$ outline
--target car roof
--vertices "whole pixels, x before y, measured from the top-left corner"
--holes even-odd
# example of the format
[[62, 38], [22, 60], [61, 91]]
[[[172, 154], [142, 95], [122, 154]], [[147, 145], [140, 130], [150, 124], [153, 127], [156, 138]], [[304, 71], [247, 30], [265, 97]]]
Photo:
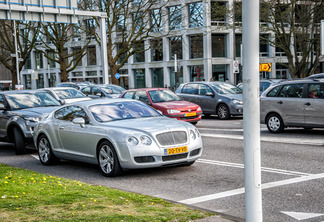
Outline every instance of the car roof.
[[137, 89], [130, 89], [125, 91], [150, 91], [165, 90], [170, 90], [166, 88], [139, 88]]
[[43, 90], [41, 89], [46, 90], [65, 90], [69, 89], [78, 90], [76, 88], [70, 87], [46, 87], [48, 88], [37, 89], [39, 90]]
[[284, 81], [277, 84], [275, 85], [279, 86], [277, 85], [293, 84], [309, 83], [324, 82], [324, 79], [300, 79], [298, 80], [294, 80]]
[[108, 99], [104, 98], [102, 99], [93, 99], [87, 100], [76, 102], [72, 103], [74, 104], [69, 104], [67, 105], [72, 105], [89, 106], [99, 104], [107, 104], [119, 102], [131, 101], [134, 102], [140, 102], [137, 100], [121, 98], [112, 98]]
[[1, 94], [10, 94], [25, 93], [34, 93], [42, 91], [45, 92], [47, 91], [40, 89], [36, 89], [38, 90], [19, 90], [5, 91], [1, 91]]

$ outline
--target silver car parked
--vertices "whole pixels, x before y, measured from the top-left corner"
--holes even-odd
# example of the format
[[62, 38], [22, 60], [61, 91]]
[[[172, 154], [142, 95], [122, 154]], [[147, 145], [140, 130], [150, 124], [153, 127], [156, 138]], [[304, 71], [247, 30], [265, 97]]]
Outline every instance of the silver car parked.
[[287, 127], [303, 127], [307, 129], [314, 128], [324, 128], [324, 80], [296, 80], [294, 81], [289, 81], [280, 83], [277, 85], [269, 87], [260, 97], [260, 106], [261, 110], [260, 113], [261, 123], [266, 124], [269, 131], [273, 133], [278, 133], [283, 131]]
[[26, 145], [33, 142], [32, 138], [32, 134], [35, 126], [37, 122], [41, 119], [41, 117], [49, 113], [62, 104], [47, 92], [42, 90], [19, 90], [17, 91], [10, 91], [0, 92], [0, 141], [5, 142], [11, 142], [15, 144], [15, 150], [16, 154], [22, 154], [26, 152]]
[[183, 99], [199, 105], [202, 110], [204, 115], [207, 116], [214, 114], [218, 115], [218, 118], [224, 120], [228, 119], [232, 116], [237, 115], [243, 115], [243, 99], [242, 90], [235, 86], [231, 84], [223, 82], [190, 82], [181, 84], [176, 91], [176, 94]]
[[98, 165], [102, 173], [106, 176], [116, 176], [124, 169], [147, 168], [174, 165], [191, 165], [201, 156], [203, 148], [201, 137], [198, 130], [192, 124], [162, 116], [159, 112], [140, 101], [127, 99], [96, 99], [94, 100], [84, 101], [64, 106], [53, 112], [36, 126], [34, 136], [34, 141], [35, 145], [38, 149], [39, 158], [42, 164], [47, 165], [53, 164], [59, 159], [66, 159], [85, 162]]

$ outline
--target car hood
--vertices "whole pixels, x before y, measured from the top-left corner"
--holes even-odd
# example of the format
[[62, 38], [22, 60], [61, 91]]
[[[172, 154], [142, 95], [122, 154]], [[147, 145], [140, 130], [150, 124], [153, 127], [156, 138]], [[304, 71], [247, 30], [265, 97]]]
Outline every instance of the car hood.
[[47, 107], [40, 107], [30, 108], [18, 110], [13, 111], [14, 114], [22, 116], [39, 117], [46, 115], [50, 113], [54, 110], [58, 108], [60, 106], [49, 106]]
[[189, 128], [192, 124], [166, 117], [151, 117], [149, 118], [125, 119], [125, 120], [114, 121], [108, 122], [103, 124], [110, 128], [112, 128], [110, 127], [118, 128], [124, 132], [129, 130], [133, 132], [136, 131], [145, 133], [149, 134], [153, 134], [157, 132], [167, 131], [173, 129], [171, 130], [175, 130], [181, 128]]
[[157, 109], [161, 110], [162, 109], [171, 109], [182, 110], [186, 110], [190, 109], [193, 110], [197, 109], [198, 105], [187, 101], [172, 101], [168, 102], [154, 103], [152, 106]]
[[86, 98], [78, 98], [64, 99], [65, 103], [68, 103], [66, 104], [70, 103], [82, 101], [89, 100], [92, 98], [84, 97]]

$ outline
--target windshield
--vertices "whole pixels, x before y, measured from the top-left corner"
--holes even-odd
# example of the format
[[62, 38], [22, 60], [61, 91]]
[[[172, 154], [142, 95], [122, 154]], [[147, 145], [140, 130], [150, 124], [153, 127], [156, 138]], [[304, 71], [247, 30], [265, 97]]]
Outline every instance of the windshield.
[[113, 85], [108, 85], [110, 86], [105, 86], [101, 88], [107, 93], [110, 94], [122, 94], [123, 91], [125, 91], [125, 89], [121, 87], [116, 85], [117, 86]]
[[170, 90], [156, 90], [154, 91], [149, 91], [149, 94], [151, 98], [153, 103], [167, 102], [174, 101], [178, 101], [182, 99]]
[[57, 106], [61, 105], [59, 101], [58, 101], [52, 96], [48, 93], [46, 92], [37, 92], [29, 93], [25, 92], [27, 93], [6, 94], [6, 98], [10, 106], [13, 110], [29, 108], [40, 107], [53, 106]]
[[216, 92], [220, 94], [241, 94], [242, 92], [242, 90], [235, 86], [231, 84], [225, 83], [211, 83], [211, 85]]
[[149, 117], [153, 117], [162, 116], [159, 113], [150, 107], [142, 103], [135, 101], [134, 102], [128, 101], [124, 101], [126, 102], [121, 102], [105, 104], [100, 104], [94, 105], [89, 107], [89, 109], [92, 114], [97, 122], [105, 122], [117, 120], [129, 119]]
[[54, 91], [60, 99], [64, 99], [81, 98], [86, 98], [86, 96], [84, 94], [77, 90], [73, 89], [56, 89], [58, 90], [54, 90]]

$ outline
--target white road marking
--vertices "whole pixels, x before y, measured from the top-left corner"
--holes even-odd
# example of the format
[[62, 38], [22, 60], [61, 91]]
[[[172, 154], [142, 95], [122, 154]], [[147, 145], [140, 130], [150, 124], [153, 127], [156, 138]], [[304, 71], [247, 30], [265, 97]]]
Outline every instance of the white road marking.
[[[306, 145], [322, 146], [324, 145], [324, 141], [323, 139], [319, 139], [293, 138], [271, 137], [265, 136], [261, 136], [261, 141], [266, 142], [274, 142], [291, 144]], [[201, 133], [201, 136], [205, 137], [222, 138], [235, 139], [239, 140], [243, 140], [244, 139], [243, 135], [238, 135], [218, 134], [213, 134]]]
[[323, 216], [324, 214], [312, 213], [295, 212], [291, 212], [281, 211], [283, 213], [298, 220], [298, 221], [302, 220], [309, 219], [316, 217]]
[[[219, 193], [202, 196], [193, 198], [191, 198], [179, 201], [180, 203], [187, 204], [194, 204], [222, 198], [227, 197], [228, 197], [240, 194], [244, 194], [245, 190], [245, 188], [240, 188], [238, 189], [232, 190]], [[305, 176], [279, 181], [262, 184], [261, 187], [262, 189], [266, 189], [281, 186], [297, 183], [303, 182], [311, 180], [320, 179], [324, 178], [324, 173], [320, 173], [322, 174], [316, 174]]]
[[[265, 172], [275, 173], [287, 175], [296, 176], [306, 176], [311, 175], [313, 174], [305, 173], [301, 172], [284, 170], [278, 169], [273, 168], [261, 167], [261, 170]], [[227, 162], [218, 161], [205, 159], [198, 159], [196, 162], [208, 164], [218, 165], [222, 166], [226, 166], [240, 168], [244, 169], [244, 164], [233, 163]]]

